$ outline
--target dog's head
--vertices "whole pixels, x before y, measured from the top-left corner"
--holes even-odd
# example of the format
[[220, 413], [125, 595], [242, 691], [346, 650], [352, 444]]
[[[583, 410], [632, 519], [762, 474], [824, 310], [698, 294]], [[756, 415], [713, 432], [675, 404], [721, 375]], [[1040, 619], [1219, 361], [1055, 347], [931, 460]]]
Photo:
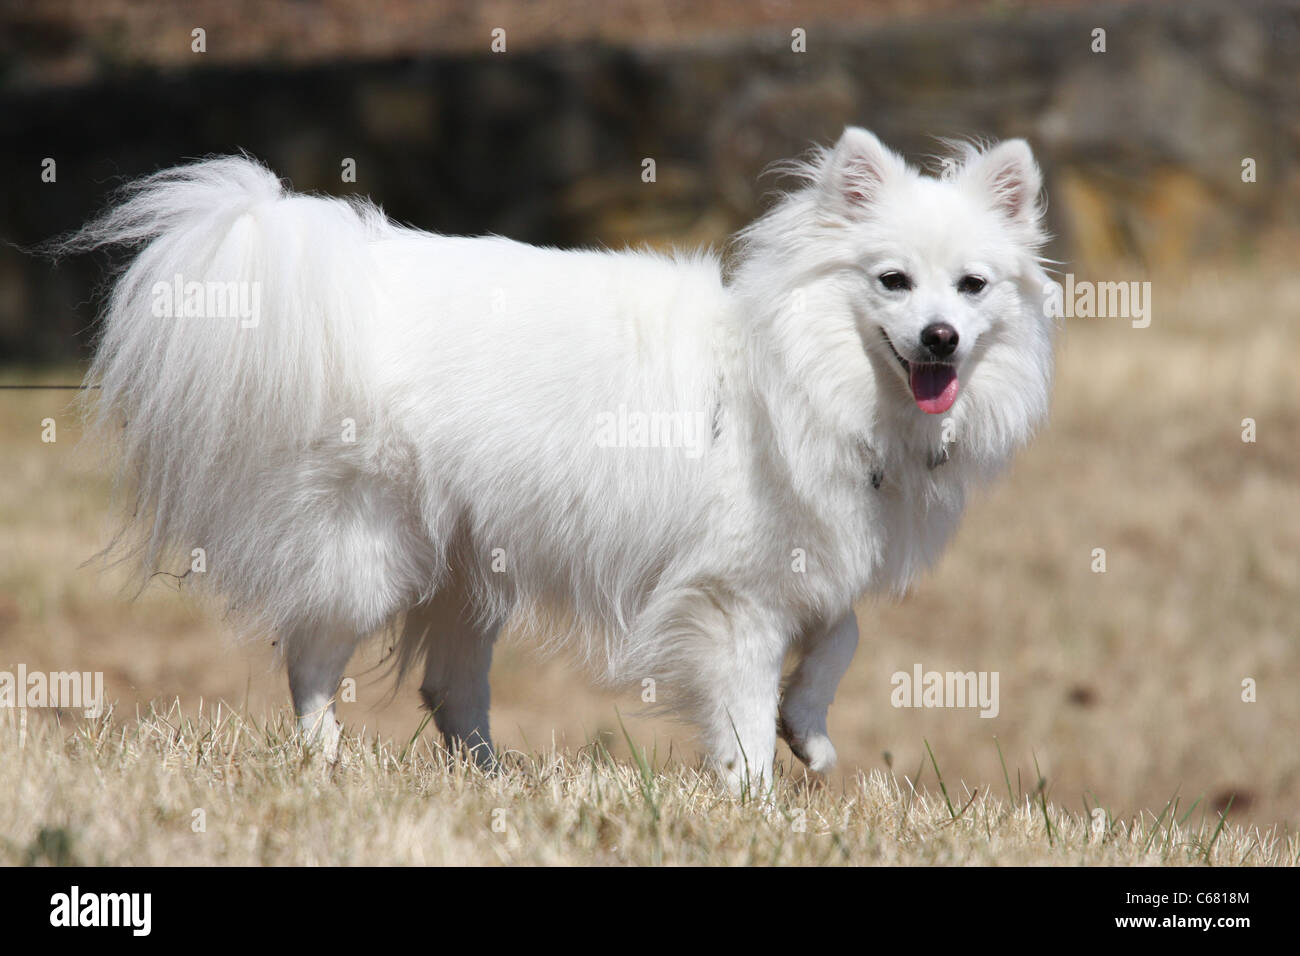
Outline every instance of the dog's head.
[[826, 405], [849, 406], [843, 416], [886, 413], [894, 422], [912, 421], [916, 433], [930, 435], [927, 416], [953, 416], [985, 434], [990, 459], [1026, 437], [1045, 412], [1051, 369], [1051, 322], [1043, 312], [1045, 276], [1037, 253], [1043, 242], [1040, 172], [1026, 142], [1012, 139], [985, 150], [961, 146], [937, 176], [916, 171], [866, 130], [850, 127], [835, 146], [794, 167], [806, 182], [741, 235], [748, 255], [738, 276], [755, 306], [770, 317], [763, 325], [790, 372]]
[[946, 414], [958, 399], [966, 376], [992, 341], [1023, 317], [1025, 280], [1042, 287], [1030, 267], [1043, 240], [1040, 203], [1041, 175], [1025, 141], [1008, 140], [982, 153], [970, 148], [962, 159], [947, 159], [940, 177], [925, 176], [912, 169], [865, 130], [849, 128], [826, 160], [818, 185], [826, 213], [839, 221], [842, 240], [855, 250], [858, 268], [842, 278], [856, 285], [852, 297], [865, 348], [883, 355], [919, 410], [931, 414]]

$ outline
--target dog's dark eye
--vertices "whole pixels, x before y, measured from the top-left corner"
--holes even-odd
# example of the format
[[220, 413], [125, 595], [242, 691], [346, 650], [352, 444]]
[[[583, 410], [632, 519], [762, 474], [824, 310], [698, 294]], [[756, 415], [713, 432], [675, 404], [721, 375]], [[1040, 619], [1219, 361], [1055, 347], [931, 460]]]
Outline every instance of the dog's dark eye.
[[912, 289], [912, 284], [910, 279], [906, 274], [896, 271], [890, 271], [879, 276], [878, 280], [883, 287], [888, 291], [906, 291]]
[[982, 291], [988, 282], [983, 278], [975, 275], [965, 275], [957, 282], [957, 290], [963, 294], [974, 295]]

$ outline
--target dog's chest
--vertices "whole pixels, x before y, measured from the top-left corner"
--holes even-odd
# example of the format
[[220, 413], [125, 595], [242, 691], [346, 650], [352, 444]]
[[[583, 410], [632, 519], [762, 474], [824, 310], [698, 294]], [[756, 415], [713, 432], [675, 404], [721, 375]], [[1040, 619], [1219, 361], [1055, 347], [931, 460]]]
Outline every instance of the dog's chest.
[[938, 450], [902, 449], [884, 456], [867, 451], [862, 457], [862, 476], [857, 494], [851, 541], [844, 542], [846, 547], [855, 547], [868, 558], [864, 591], [895, 591], [905, 589], [915, 576], [936, 560], [959, 523], [966, 495], [959, 452], [947, 445]]

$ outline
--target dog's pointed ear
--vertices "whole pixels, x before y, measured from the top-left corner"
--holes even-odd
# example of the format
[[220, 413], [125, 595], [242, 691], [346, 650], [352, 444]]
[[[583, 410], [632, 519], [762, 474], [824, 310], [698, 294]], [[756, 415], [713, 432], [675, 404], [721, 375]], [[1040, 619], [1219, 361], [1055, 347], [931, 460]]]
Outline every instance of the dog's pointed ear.
[[847, 127], [829, 156], [822, 179], [826, 201], [833, 210], [846, 218], [859, 218], [872, 205], [882, 188], [895, 177], [906, 174], [906, 165], [901, 158], [886, 147], [869, 131], [856, 127]]
[[1023, 139], [1013, 139], [1002, 142], [972, 159], [963, 169], [963, 177], [987, 193], [995, 209], [1016, 224], [1036, 226], [1043, 213], [1038, 199], [1042, 185], [1042, 177], [1029, 146]]

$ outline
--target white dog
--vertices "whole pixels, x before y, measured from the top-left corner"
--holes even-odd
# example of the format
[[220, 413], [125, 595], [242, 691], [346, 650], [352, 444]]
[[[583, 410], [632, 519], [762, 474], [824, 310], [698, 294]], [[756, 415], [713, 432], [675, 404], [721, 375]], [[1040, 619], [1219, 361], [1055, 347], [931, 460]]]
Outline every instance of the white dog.
[[[815, 772], [834, 765], [826, 712], [859, 639], [852, 604], [869, 591], [900, 591], [938, 555], [957, 525], [969, 489], [993, 476], [1047, 413], [1052, 363], [1052, 322], [1045, 317], [1039, 170], [1023, 140], [963, 153], [939, 179], [917, 173], [863, 129], [848, 128], [836, 146], [793, 168], [803, 182], [740, 235], [729, 275], [713, 256], [545, 249], [496, 238], [450, 238], [395, 225], [371, 204], [289, 193], [269, 170], [244, 157], [219, 158], [164, 171], [142, 181], [62, 248], [125, 244], [138, 250], [111, 292], [90, 380], [103, 387], [96, 420], [120, 441], [131, 519], [117, 541], [147, 574], [204, 552], [205, 573], [190, 576], [223, 597], [246, 627], [278, 634], [301, 729], [336, 747], [333, 695], [360, 640], [405, 617], [396, 657], [402, 669], [423, 666], [422, 694], [447, 742], [491, 764], [488, 675], [494, 640], [507, 617], [550, 632], [612, 683], [654, 681], [660, 701], [697, 725], [714, 766], [732, 789], [770, 784], [777, 731]], [[783, 661], [792, 650], [799, 662], [782, 686]]]

